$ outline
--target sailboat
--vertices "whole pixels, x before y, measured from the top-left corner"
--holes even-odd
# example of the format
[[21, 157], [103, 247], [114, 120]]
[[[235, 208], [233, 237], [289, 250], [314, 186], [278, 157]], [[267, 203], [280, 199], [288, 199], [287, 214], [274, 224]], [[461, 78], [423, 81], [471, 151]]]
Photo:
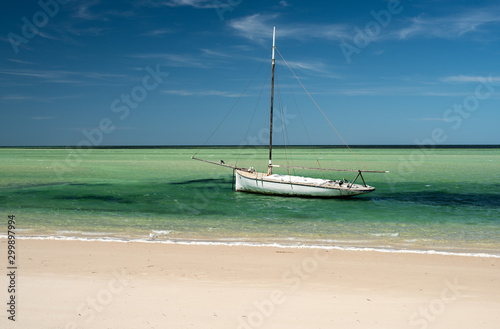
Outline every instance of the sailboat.
[[[247, 168], [242, 168], [225, 164], [221, 159], [219, 162], [198, 158], [194, 155], [192, 159], [209, 163], [233, 169], [235, 178], [235, 191], [247, 192], [274, 195], [333, 198], [338, 197], [346, 197], [369, 193], [375, 190], [375, 187], [367, 185], [362, 173], [386, 173], [386, 171], [316, 168], [278, 165], [272, 163], [273, 147], [273, 113], [274, 97], [275, 63], [275, 27], [273, 33], [272, 62], [271, 86], [270, 127], [269, 150], [269, 161], [268, 168], [266, 173], [256, 172], [253, 167]], [[328, 171], [351, 172], [357, 173], [354, 179], [350, 182], [344, 179], [332, 180], [289, 175], [273, 174], [273, 168], [304, 169]], [[361, 178], [362, 184], [355, 182]]]

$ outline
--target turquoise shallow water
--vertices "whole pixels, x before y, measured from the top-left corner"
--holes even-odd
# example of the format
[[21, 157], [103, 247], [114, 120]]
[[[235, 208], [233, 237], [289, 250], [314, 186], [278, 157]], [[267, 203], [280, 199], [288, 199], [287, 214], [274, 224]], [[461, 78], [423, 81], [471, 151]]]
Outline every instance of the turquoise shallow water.
[[[402, 249], [500, 253], [500, 149], [354, 149], [355, 154], [365, 167], [374, 170], [391, 170], [389, 174], [365, 174], [366, 182], [378, 189], [373, 193], [349, 199], [317, 199], [258, 195], [232, 191], [232, 170], [189, 159], [198, 150], [185, 148], [99, 149], [86, 150], [64, 149], [16, 149], [0, 148], [0, 215], [16, 214], [18, 234], [28, 237], [43, 236], [133, 239], [148, 238], [150, 231], [157, 235], [157, 240], [190, 241], [253, 241], [299, 245], [327, 245]], [[286, 153], [282, 148], [275, 151], [274, 162], [283, 164], [290, 159], [296, 165], [317, 167], [317, 157], [323, 167], [340, 168], [363, 168], [348, 149], [324, 148], [313, 151], [307, 148], [295, 148]], [[267, 149], [205, 148], [200, 150], [197, 156], [217, 161], [222, 158], [226, 163], [265, 169]], [[353, 180], [353, 173], [327, 172], [325, 178]], [[296, 175], [323, 177], [320, 171], [295, 171]]]

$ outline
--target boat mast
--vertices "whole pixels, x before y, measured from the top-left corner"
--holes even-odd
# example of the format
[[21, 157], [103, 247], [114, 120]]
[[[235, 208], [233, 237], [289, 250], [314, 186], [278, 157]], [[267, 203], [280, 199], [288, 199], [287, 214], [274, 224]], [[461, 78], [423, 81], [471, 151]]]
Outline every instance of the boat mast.
[[269, 163], [267, 175], [271, 175], [272, 173], [272, 148], [273, 126], [273, 109], [274, 87], [274, 83], [275, 61], [275, 26], [273, 29], [273, 37], [272, 58], [272, 70], [271, 91], [271, 97], [270, 118], [270, 135], [269, 156]]

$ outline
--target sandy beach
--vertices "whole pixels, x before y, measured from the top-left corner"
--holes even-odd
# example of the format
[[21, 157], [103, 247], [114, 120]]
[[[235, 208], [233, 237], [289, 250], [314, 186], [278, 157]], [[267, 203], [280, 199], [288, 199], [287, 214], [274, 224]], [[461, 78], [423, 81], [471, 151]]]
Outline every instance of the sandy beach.
[[[34, 240], [17, 240], [16, 299], [15, 322], [8, 319], [7, 305], [9, 280], [6, 260], [2, 261], [2, 304], [5, 308], [0, 317], [2, 328], [230, 328], [399, 328], [498, 328], [500, 321], [500, 258], [491, 258], [354, 251], [341, 251], [263, 247], [180, 245], [174, 244]], [[7, 250], [7, 239], [1, 239], [1, 250]]]

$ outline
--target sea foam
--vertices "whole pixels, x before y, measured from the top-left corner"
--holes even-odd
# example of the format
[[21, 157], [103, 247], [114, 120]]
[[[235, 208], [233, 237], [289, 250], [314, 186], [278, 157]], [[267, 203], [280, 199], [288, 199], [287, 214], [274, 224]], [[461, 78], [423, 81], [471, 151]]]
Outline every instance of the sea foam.
[[[262, 247], [292, 249], [310, 249], [331, 250], [346, 251], [369, 252], [408, 254], [434, 255], [451, 256], [490, 258], [500, 258], [500, 254], [477, 252], [458, 252], [431, 250], [409, 249], [401, 249], [386, 247], [367, 247], [351, 246], [331, 245], [307, 244], [300, 242], [294, 244], [280, 243], [276, 242], [270, 243], [246, 241], [219, 241], [215, 240], [211, 241], [199, 240], [177, 240], [171, 239], [159, 240], [155, 240], [144, 238], [95, 237], [59, 236], [26, 236], [22, 237], [18, 237], [19, 240], [44, 240], [67, 241], [96, 242], [134, 243], [166, 244], [169, 245], [185, 245], [208, 246], [221, 246], [236, 247], [240, 246], [249, 247]], [[0, 235], [0, 238], [7, 238], [7, 235]]]

